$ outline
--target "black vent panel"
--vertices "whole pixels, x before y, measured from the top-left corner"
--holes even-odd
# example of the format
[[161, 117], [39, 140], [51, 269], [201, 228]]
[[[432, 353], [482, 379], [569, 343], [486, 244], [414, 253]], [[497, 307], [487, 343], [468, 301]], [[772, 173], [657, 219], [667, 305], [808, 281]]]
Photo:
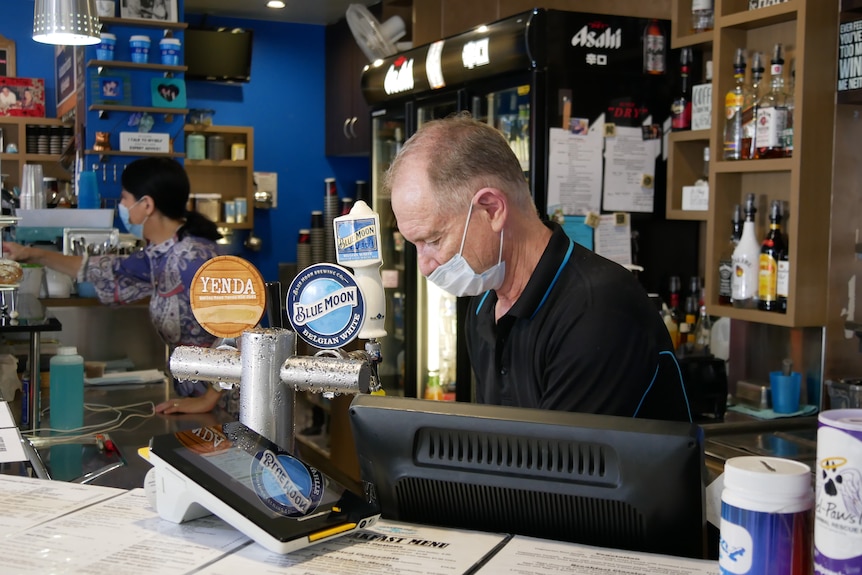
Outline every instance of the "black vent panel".
[[602, 546], [637, 550], [647, 548], [648, 540], [642, 516], [630, 505], [615, 501], [551, 493], [415, 478], [404, 478], [398, 482], [395, 489], [399, 513], [397, 519], [403, 521], [502, 533], [509, 533]]
[[602, 444], [556, 439], [538, 439], [464, 430], [422, 428], [417, 432], [414, 454], [417, 464], [489, 474], [498, 473], [502, 475], [554, 479], [585, 484], [614, 486], [618, 484], [620, 476], [618, 456], [615, 451]]

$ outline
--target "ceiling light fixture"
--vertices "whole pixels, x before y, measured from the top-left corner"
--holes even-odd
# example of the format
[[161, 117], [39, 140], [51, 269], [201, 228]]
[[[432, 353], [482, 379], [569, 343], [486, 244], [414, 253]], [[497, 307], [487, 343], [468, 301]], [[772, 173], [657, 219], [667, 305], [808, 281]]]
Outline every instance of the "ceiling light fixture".
[[269, 0], [267, 3], [267, 7], [270, 8], [277, 9], [281, 9], [285, 8], [285, 4], [286, 3], [281, 0]]
[[100, 33], [101, 25], [98, 19], [94, 0], [36, 0], [33, 25], [33, 40], [46, 44], [67, 45], [93, 45], [100, 43]]

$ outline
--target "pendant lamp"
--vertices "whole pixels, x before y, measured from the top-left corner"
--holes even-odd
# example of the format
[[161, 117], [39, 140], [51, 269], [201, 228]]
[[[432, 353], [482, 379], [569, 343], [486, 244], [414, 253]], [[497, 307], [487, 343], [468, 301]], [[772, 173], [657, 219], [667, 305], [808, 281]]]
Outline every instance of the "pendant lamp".
[[43, 43], [61, 45], [91, 45], [100, 43], [100, 31], [101, 25], [98, 19], [94, 0], [35, 0], [35, 7], [33, 27], [33, 40]]

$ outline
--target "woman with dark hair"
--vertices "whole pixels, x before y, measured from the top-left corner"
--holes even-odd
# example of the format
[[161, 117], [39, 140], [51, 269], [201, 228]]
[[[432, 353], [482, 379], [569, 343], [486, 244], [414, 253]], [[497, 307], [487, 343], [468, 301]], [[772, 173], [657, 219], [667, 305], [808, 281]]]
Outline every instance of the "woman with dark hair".
[[[218, 255], [215, 241], [221, 237], [214, 222], [195, 211], [186, 210], [191, 186], [183, 166], [169, 158], [145, 158], [130, 163], [122, 173], [122, 191], [118, 208], [121, 221], [129, 232], [147, 241], [146, 249], [127, 255], [69, 255], [11, 242], [3, 242], [3, 250], [8, 258], [16, 261], [38, 263], [93, 284], [100, 301], [105, 304], [126, 304], [150, 297], [149, 310], [152, 323], [171, 351], [180, 345], [211, 346], [217, 339], [202, 328], [192, 314], [189, 297], [191, 283], [197, 271], [204, 262]], [[174, 413], [198, 413], [211, 411], [222, 394], [203, 382], [174, 381], [174, 387], [180, 398], [156, 406], [157, 412]]]

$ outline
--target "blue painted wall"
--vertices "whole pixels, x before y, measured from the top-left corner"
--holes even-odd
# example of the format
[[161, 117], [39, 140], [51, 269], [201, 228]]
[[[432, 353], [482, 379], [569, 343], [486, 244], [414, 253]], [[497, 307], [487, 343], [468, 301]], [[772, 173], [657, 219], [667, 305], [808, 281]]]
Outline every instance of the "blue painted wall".
[[[367, 158], [338, 158], [325, 156], [325, 54], [325, 27], [241, 19], [207, 18], [207, 25], [249, 28], [254, 32], [252, 78], [250, 83], [232, 85], [193, 81], [188, 82], [189, 107], [214, 109], [214, 124], [253, 126], [255, 131], [255, 170], [278, 173], [278, 208], [271, 210], [255, 210], [255, 234], [263, 240], [262, 251], [254, 253], [243, 250], [240, 254], [258, 267], [267, 281], [278, 280], [278, 263], [295, 261], [298, 229], [310, 226], [310, 211], [323, 209], [324, 178], [335, 177], [341, 197], [352, 196], [355, 180], [369, 180], [369, 162]], [[16, 41], [18, 77], [45, 77], [47, 114], [53, 117], [56, 112], [53, 78], [53, 47], [31, 41], [34, 0], [0, 0], [0, 34]], [[119, 197], [119, 187], [108, 182], [101, 190], [105, 198]], [[115, 114], [111, 132], [118, 132], [127, 118], [129, 114]], [[200, 16], [190, 14], [184, 19], [192, 25], [200, 22]], [[88, 148], [92, 145], [94, 129], [89, 129], [87, 139]], [[159, 34], [151, 28], [147, 33], [155, 39]], [[88, 48], [88, 58], [94, 57], [94, 48]], [[169, 132], [178, 132], [176, 123]]]

